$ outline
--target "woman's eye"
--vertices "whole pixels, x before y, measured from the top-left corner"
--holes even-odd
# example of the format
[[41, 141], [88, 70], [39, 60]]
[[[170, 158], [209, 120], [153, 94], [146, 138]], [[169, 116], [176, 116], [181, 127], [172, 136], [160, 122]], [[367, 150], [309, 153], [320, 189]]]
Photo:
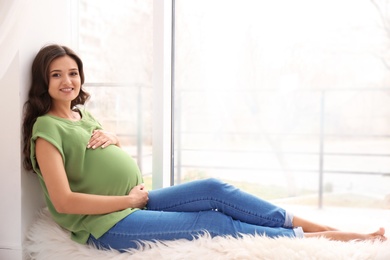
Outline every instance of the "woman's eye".
[[73, 76], [78, 76], [78, 72], [71, 72], [70, 75]]
[[60, 75], [59, 73], [55, 73], [51, 75], [53, 76], [52, 77], [56, 78], [61, 76]]

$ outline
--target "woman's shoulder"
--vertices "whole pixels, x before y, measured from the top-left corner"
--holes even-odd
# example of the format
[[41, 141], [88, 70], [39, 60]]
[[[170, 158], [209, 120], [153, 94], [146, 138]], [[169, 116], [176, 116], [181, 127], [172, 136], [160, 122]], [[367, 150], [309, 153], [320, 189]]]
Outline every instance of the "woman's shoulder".
[[91, 114], [85, 107], [84, 105], [77, 105], [71, 109], [75, 112], [78, 112], [81, 116], [81, 118], [89, 117]]
[[89, 111], [84, 108], [86, 107], [77, 107], [77, 108], [81, 115], [82, 119], [82, 121], [86, 121], [93, 122], [99, 125], [100, 127], [100, 123], [95, 118]]
[[59, 128], [61, 128], [63, 124], [62, 122], [53, 117], [49, 115], [42, 115], [44, 116], [39, 116], [33, 126], [33, 135], [34, 135], [38, 133], [48, 133], [57, 132]]
[[47, 114], [40, 116], [37, 118], [35, 123], [34, 126], [40, 126], [47, 127], [56, 123], [56, 122], [55, 118]]
[[76, 109], [78, 110], [81, 115], [81, 117], [85, 119], [86, 118], [93, 118], [92, 114], [84, 107], [83, 106], [81, 107], [78, 106]]

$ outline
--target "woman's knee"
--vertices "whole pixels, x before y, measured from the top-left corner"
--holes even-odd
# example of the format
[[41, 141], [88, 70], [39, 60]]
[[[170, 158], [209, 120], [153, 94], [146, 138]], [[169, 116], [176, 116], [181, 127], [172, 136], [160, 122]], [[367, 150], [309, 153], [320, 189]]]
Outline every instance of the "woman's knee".
[[214, 178], [208, 178], [206, 179], [201, 180], [202, 184], [210, 188], [215, 189], [222, 187], [227, 184], [222, 181], [218, 179]]
[[214, 197], [214, 199], [221, 198], [225, 198], [227, 194], [232, 194], [239, 189], [227, 183], [215, 178], [209, 178], [207, 179], [200, 180], [198, 189], [204, 191], [205, 193], [210, 195]]

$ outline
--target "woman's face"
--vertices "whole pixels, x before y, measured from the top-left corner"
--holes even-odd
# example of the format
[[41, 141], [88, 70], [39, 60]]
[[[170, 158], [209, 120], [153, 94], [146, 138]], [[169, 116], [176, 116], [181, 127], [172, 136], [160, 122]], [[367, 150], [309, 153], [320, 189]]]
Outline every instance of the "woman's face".
[[49, 84], [48, 91], [50, 95], [54, 102], [70, 102], [76, 98], [79, 94], [81, 86], [81, 79], [79, 73], [78, 66], [75, 60], [68, 56], [63, 56], [53, 60], [49, 67]]

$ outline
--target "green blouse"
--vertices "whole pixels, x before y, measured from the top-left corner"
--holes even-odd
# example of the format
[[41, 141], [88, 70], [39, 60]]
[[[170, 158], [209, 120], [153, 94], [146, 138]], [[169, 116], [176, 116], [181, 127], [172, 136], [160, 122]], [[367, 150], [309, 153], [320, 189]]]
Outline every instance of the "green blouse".
[[34, 125], [31, 141], [31, 158], [34, 171], [38, 174], [41, 185], [43, 189], [48, 208], [52, 215], [54, 220], [61, 226], [71, 232], [73, 240], [83, 244], [87, 242], [90, 234], [97, 238], [101, 236], [119, 221], [136, 210], [131, 208], [107, 214], [97, 215], [87, 215], [65, 214], [58, 213], [55, 209], [51, 201], [36, 159], [35, 148], [35, 142], [38, 138], [42, 138], [49, 142], [56, 147], [62, 156], [70, 187], [73, 192], [102, 195], [127, 195], [133, 187], [143, 182], [142, 176], [136, 163], [125, 151], [115, 145], [111, 145], [105, 148], [87, 149], [87, 145], [94, 129], [101, 129], [101, 125], [85, 110], [80, 110], [81, 116], [81, 120], [75, 122], [65, 119], [49, 115], [38, 117]]

